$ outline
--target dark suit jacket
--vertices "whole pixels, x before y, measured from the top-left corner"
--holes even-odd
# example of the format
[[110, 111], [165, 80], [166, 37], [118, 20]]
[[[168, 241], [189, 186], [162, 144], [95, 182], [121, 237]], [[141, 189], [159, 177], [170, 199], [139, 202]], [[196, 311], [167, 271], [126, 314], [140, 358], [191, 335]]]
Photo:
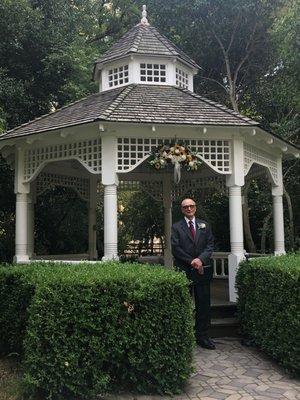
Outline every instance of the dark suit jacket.
[[[174, 262], [177, 267], [185, 272], [188, 278], [196, 284], [203, 282], [206, 282], [212, 279], [212, 275], [211, 256], [213, 251], [214, 241], [210, 226], [207, 222], [196, 218], [195, 223], [196, 235], [195, 240], [193, 239], [190, 231], [185, 219], [184, 218], [172, 226], [171, 242], [172, 248], [172, 253], [174, 257]], [[205, 267], [203, 275], [200, 275], [191, 265], [191, 261], [195, 258], [199, 258]], [[198, 228], [201, 223], [205, 224], [205, 228]]]

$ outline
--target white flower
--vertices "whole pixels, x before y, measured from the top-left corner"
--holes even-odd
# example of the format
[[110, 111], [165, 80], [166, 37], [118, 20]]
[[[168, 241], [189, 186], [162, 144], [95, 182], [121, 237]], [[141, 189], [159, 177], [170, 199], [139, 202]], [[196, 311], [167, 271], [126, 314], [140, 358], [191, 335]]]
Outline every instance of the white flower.
[[206, 224], [204, 223], [197, 223], [198, 229], [205, 229], [206, 228]]
[[193, 168], [194, 164], [194, 162], [192, 161], [189, 162], [189, 167]]

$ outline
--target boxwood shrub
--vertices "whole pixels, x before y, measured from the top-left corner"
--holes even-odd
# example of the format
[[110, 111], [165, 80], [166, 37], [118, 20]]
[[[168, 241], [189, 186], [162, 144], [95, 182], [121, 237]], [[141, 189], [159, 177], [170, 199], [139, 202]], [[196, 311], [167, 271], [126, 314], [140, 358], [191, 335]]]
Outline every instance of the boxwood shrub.
[[11, 349], [24, 348], [24, 358], [25, 382], [28, 394], [50, 399], [89, 398], [108, 391], [133, 389], [140, 392], [174, 393], [180, 390], [191, 372], [192, 352], [194, 339], [192, 309], [187, 280], [183, 274], [167, 270], [163, 267], [110, 262], [92, 265], [88, 264], [73, 265], [57, 264], [22, 266], [7, 268], [0, 268], [1, 283], [8, 297], [6, 303], [7, 307], [14, 296], [16, 300], [9, 310], [14, 312], [14, 319], [8, 310], [5, 317], [9, 319], [8, 330], [14, 330], [14, 340], [9, 340], [9, 331], [1, 347], [7, 346]]
[[253, 340], [256, 345], [281, 363], [288, 369], [298, 375], [300, 371], [300, 352], [299, 350], [300, 334], [300, 255], [294, 254], [277, 257], [257, 258], [241, 264], [238, 272], [236, 281], [238, 292], [238, 313], [243, 332], [247, 337]]
[[44, 274], [51, 274], [64, 267], [75, 270], [81, 268], [77, 265], [67, 266], [62, 264], [50, 263], [35, 263], [37, 264], [14, 265], [4, 264], [0, 265], [0, 354], [5, 355], [12, 353], [23, 354], [23, 341], [26, 329], [28, 317], [28, 307], [35, 292], [36, 285], [39, 281], [43, 281]]
[[35, 269], [30, 265], [15, 266], [7, 265], [1, 265], [0, 268], [0, 354], [5, 355], [11, 353], [22, 354], [22, 346], [28, 315], [27, 310], [35, 290], [35, 285], [32, 276]]

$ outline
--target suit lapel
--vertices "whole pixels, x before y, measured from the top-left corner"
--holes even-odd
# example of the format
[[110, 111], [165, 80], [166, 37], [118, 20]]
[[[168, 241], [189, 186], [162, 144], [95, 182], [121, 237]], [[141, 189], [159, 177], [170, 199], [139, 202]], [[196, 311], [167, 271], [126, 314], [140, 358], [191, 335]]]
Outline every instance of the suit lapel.
[[195, 220], [195, 226], [196, 224], [195, 229], [196, 231], [195, 244], [197, 244], [202, 232], [201, 233], [201, 229], [198, 228], [198, 224], [200, 223], [200, 220], [198, 219]]
[[193, 243], [194, 241], [194, 240], [187, 224], [184, 218], [181, 222], [181, 226], [183, 230], [184, 230], [186, 234]]

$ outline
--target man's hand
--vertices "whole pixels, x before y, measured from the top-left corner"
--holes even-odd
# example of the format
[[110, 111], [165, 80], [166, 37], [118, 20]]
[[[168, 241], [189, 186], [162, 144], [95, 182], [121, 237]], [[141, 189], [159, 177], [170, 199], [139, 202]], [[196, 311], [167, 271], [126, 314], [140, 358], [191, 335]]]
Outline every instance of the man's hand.
[[203, 269], [203, 265], [201, 260], [198, 258], [196, 258], [192, 260], [191, 264], [194, 269], [198, 270], [198, 272], [201, 276], [204, 272]]

